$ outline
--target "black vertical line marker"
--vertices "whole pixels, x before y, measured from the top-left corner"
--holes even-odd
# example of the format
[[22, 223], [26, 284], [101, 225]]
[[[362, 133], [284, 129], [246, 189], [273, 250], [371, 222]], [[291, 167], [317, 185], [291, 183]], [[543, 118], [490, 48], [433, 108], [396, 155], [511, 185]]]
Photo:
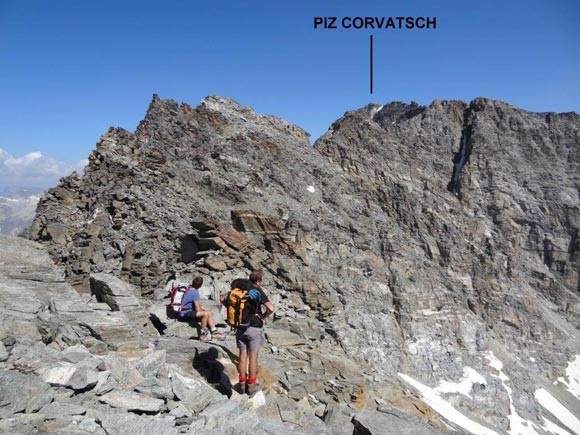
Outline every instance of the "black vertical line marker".
[[370, 94], [373, 94], [373, 36], [371, 33], [370, 38]]

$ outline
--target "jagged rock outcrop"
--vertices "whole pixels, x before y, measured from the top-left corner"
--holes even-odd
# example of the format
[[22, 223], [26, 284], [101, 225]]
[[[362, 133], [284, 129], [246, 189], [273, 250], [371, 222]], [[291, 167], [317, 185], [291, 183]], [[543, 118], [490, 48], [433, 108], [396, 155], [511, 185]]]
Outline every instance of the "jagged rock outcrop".
[[[81, 292], [90, 292], [90, 275], [106, 272], [138, 287], [142, 297], [157, 295], [170, 277], [204, 275], [207, 295], [215, 301], [233, 279], [256, 267], [267, 271], [267, 287], [279, 311], [269, 327], [270, 352], [263, 355], [274, 385], [298, 402], [306, 397], [310, 406], [339, 404], [374, 409], [379, 402], [421, 416], [439, 430], [446, 430], [430, 407], [452, 426], [468, 432], [477, 424], [505, 434], [521, 423], [545, 434], [546, 420], [562, 418], [534, 393], [546, 390], [575, 412], [579, 411], [573, 385], [575, 356], [579, 354], [580, 286], [580, 117], [576, 114], [535, 114], [480, 97], [469, 104], [457, 101], [434, 101], [429, 107], [399, 103], [373, 105], [345, 114], [311, 147], [306, 132], [275, 117], [259, 115], [227, 98], [208, 97], [196, 108], [155, 97], [135, 134], [114, 127], [102, 137], [83, 175], [67, 177], [41, 200], [29, 236], [45, 244], [53, 259], [64, 267], [69, 282]], [[461, 422], [444, 407], [453, 405], [470, 419]], [[574, 433], [573, 422], [558, 422]], [[363, 415], [354, 429], [363, 431]]]
[[[179, 433], [250, 434], [309, 433], [309, 428], [317, 426], [320, 433], [329, 433], [322, 421], [306, 412], [292, 400], [281, 396], [269, 388], [250, 399], [230, 391], [233, 364], [227, 357], [235, 345], [230, 335], [221, 347], [175, 336], [160, 336], [156, 329], [141, 327], [147, 320], [145, 309], [148, 301], [141, 300], [138, 305], [126, 304], [127, 292], [136, 290], [112, 276], [97, 274], [91, 277], [96, 293], [79, 295], [64, 279], [62, 272], [54, 267], [47, 254], [34, 242], [0, 235], [0, 410], [0, 433], [118, 434], [133, 433], [175, 434]], [[284, 399], [286, 412], [295, 418], [288, 422], [278, 409]], [[106, 287], [109, 291], [106, 303], [97, 302]]]

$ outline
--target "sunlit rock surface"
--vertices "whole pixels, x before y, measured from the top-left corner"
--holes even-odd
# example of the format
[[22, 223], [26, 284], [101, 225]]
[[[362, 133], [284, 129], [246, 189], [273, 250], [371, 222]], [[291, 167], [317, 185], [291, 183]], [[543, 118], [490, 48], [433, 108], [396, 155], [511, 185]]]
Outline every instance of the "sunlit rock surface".
[[[186, 281], [198, 273], [206, 279], [202, 292], [219, 315], [217, 300], [232, 280], [258, 267], [266, 272], [266, 289], [278, 310], [267, 326], [269, 346], [262, 354], [263, 374], [282, 422], [300, 425], [307, 416], [317, 422], [342, 417], [361, 431], [368, 414], [354, 419], [356, 412], [396, 409], [418, 416], [435, 430], [446, 431], [450, 427], [469, 432], [480, 426], [490, 433], [514, 433], [519, 425], [542, 435], [551, 423], [570, 433], [580, 433], [573, 421], [557, 415], [538, 399], [537, 391], [546, 391], [574, 415], [580, 414], [572, 365], [579, 354], [580, 286], [580, 117], [576, 114], [530, 113], [501, 102], [479, 98], [468, 104], [460, 101], [435, 101], [429, 106], [399, 103], [372, 105], [344, 114], [312, 147], [305, 131], [270, 115], [260, 115], [227, 98], [208, 97], [196, 108], [155, 97], [135, 134], [115, 127], [102, 136], [82, 177], [70, 176], [43, 197], [28, 236], [44, 244], [54, 261], [63, 267], [67, 281], [82, 294], [91, 295], [91, 275], [110, 274], [132, 285], [162, 335], [154, 347], [168, 351], [168, 361], [183, 363], [192, 356], [176, 353], [172, 337], [188, 334], [163, 316], [166, 281], [175, 278]], [[235, 346], [217, 356], [232, 380], [236, 369], [230, 366]], [[298, 407], [300, 419], [282, 411], [288, 399]], [[490, 353], [502, 363], [501, 372], [489, 362]], [[343, 404], [354, 412], [329, 412]], [[148, 333], [143, 325], [136, 329], [144, 338]], [[468, 430], [460, 421], [477, 422]], [[113, 311], [135, 322], [125, 311]]]

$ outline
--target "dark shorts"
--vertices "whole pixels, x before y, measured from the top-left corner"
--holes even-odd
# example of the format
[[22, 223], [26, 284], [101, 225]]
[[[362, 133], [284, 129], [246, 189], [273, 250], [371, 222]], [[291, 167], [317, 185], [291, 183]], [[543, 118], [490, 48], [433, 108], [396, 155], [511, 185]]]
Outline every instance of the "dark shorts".
[[238, 349], [242, 350], [246, 350], [253, 351], [265, 346], [266, 343], [264, 330], [263, 328], [249, 327], [244, 330], [238, 330], [236, 333], [236, 342]]
[[196, 313], [195, 309], [184, 314], [181, 318], [181, 320], [187, 321], [190, 320], [198, 320], [197, 315], [197, 311]]

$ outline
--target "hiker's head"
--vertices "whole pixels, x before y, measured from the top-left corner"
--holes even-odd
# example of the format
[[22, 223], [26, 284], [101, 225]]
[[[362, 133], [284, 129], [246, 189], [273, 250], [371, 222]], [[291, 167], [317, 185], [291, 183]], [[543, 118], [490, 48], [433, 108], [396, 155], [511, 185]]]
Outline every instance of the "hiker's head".
[[196, 288], [197, 289], [201, 288], [201, 287], [203, 284], [203, 278], [199, 276], [198, 276], [194, 278], [192, 282], [192, 287]]
[[253, 285], [254, 284], [256, 286], [260, 286], [262, 283], [263, 279], [263, 275], [261, 271], [257, 270], [251, 273], [249, 279]]

